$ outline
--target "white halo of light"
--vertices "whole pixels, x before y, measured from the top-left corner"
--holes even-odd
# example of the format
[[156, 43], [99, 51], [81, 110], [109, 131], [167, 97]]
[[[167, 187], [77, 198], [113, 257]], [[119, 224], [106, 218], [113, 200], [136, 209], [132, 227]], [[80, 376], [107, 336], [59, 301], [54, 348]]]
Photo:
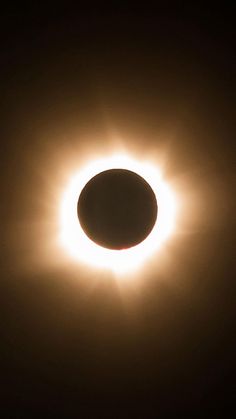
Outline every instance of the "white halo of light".
[[[173, 193], [167, 184], [163, 181], [160, 171], [155, 166], [146, 161], [138, 161], [127, 155], [120, 154], [92, 161], [83, 168], [73, 175], [62, 197], [59, 220], [60, 224], [59, 241], [73, 259], [91, 266], [110, 270], [119, 275], [136, 270], [159, 248], [170, 235], [174, 229], [175, 211], [176, 207]], [[127, 249], [117, 250], [113, 250], [102, 247], [91, 240], [84, 232], [79, 222], [77, 214], [77, 204], [79, 196], [83, 188], [89, 180], [100, 172], [114, 168], [121, 169], [126, 169], [135, 172], [146, 180], [152, 188], [156, 196], [158, 207], [158, 213], [156, 222], [152, 230], [145, 240], [133, 247]]]

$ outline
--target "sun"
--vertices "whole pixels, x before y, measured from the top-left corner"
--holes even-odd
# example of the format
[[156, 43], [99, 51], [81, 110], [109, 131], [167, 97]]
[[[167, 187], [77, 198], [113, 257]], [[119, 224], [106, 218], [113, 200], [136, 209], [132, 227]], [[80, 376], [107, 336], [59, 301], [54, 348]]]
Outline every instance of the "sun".
[[[109, 270], [120, 275], [139, 269], [160, 247], [171, 234], [174, 228], [176, 207], [174, 194], [168, 185], [162, 178], [160, 171], [155, 165], [147, 161], [137, 160], [126, 154], [116, 154], [100, 159], [95, 159], [79, 169], [71, 178], [61, 200], [59, 219], [59, 242], [73, 259], [88, 266]], [[78, 198], [85, 184], [93, 177], [100, 172], [114, 168], [121, 169], [126, 169], [135, 172], [146, 180], [154, 191], [158, 205], [158, 216], [155, 224], [151, 232], [146, 239], [136, 246], [127, 249], [117, 250], [108, 249], [100, 246], [88, 238], [84, 232], [79, 222], [77, 215], [77, 204]]]

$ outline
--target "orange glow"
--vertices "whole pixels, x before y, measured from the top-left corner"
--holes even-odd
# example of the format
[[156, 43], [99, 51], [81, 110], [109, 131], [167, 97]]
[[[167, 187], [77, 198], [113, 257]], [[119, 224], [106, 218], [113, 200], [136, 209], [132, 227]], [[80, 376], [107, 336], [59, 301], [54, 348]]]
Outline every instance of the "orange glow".
[[[95, 267], [110, 270], [119, 275], [136, 270], [151, 256], [156, 252], [173, 231], [175, 222], [176, 202], [172, 191], [162, 178], [161, 174], [157, 167], [149, 162], [145, 161], [138, 161], [125, 154], [113, 155], [106, 158], [91, 161], [80, 169], [72, 177], [62, 197], [59, 217], [60, 227], [59, 240], [61, 244], [71, 257], [79, 262]], [[77, 215], [77, 202], [81, 191], [87, 182], [99, 172], [113, 168], [127, 169], [135, 172], [144, 178], [150, 185], [155, 193], [158, 204], [158, 217], [153, 229], [147, 238], [138, 245], [128, 249], [122, 250], [112, 250], [101, 247], [89, 239], [81, 228]]]

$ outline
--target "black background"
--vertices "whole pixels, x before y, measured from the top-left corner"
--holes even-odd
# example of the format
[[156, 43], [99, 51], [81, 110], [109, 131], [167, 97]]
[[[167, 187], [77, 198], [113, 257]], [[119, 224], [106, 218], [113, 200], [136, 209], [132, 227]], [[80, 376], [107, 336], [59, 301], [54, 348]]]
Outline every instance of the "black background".
[[[51, 417], [184, 417], [229, 417], [229, 409], [234, 407], [233, 377], [235, 373], [234, 332], [234, 252], [233, 241], [235, 228], [233, 203], [234, 191], [234, 91], [235, 67], [233, 11], [226, 7], [210, 9], [198, 7], [171, 9], [128, 8], [75, 10], [68, 8], [54, 10], [40, 6], [17, 10], [13, 6], [1, 13], [1, 99], [2, 103], [1, 168], [1, 215], [3, 243], [1, 285], [1, 403], [2, 417], [35, 417], [44, 413]], [[47, 214], [46, 196], [57, 186], [53, 173], [56, 168], [54, 157], [59, 154], [67, 165], [65, 149], [75, 150], [74, 154], [87, 147], [105, 150], [108, 142], [106, 124], [111, 124], [122, 138], [137, 138], [138, 149], [165, 150], [168, 158], [167, 176], [181, 185], [186, 203], [196, 192], [201, 199], [196, 207], [189, 205], [187, 221], [183, 225], [189, 232], [179, 236], [167, 249], [169, 263], [160, 271], [158, 257], [150, 266], [137, 286], [132, 286], [121, 295], [118, 286], [109, 274], [76, 268], [43, 268], [40, 260], [45, 238], [35, 233], [35, 223]], [[32, 248], [38, 250], [38, 263], [30, 270]], [[77, 139], [71, 134], [75, 129], [83, 133]], [[89, 141], [95, 133], [104, 140]]]

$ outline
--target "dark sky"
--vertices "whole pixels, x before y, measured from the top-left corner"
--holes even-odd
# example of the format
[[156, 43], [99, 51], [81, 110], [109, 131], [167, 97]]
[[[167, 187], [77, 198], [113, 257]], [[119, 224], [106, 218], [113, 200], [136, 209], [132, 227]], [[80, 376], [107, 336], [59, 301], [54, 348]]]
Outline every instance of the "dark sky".
[[[54, 10], [37, 6], [17, 10], [12, 7], [1, 14], [1, 98], [2, 102], [1, 167], [1, 216], [3, 244], [1, 270], [1, 374], [0, 409], [2, 418], [35, 417], [46, 413], [50, 417], [132, 417], [148, 418], [157, 417], [229, 417], [228, 411], [234, 404], [235, 347], [233, 343], [235, 326], [234, 245], [235, 227], [233, 201], [235, 123], [235, 75], [234, 22], [232, 10], [195, 8], [172, 10], [129, 9], [76, 11], [69, 8]], [[162, 153], [165, 157], [165, 175], [182, 197], [177, 237], [165, 246], [165, 264], [158, 253], [137, 283], [133, 281], [122, 292], [111, 274], [70, 265], [70, 258], [64, 265], [54, 264], [56, 250], [47, 249], [45, 235], [53, 239], [58, 234], [56, 224], [51, 223], [55, 195], [61, 188], [62, 171], [82, 156], [105, 151], [114, 145], [109, 136], [110, 131], [117, 133], [126, 147], [137, 148], [138, 152]]]

